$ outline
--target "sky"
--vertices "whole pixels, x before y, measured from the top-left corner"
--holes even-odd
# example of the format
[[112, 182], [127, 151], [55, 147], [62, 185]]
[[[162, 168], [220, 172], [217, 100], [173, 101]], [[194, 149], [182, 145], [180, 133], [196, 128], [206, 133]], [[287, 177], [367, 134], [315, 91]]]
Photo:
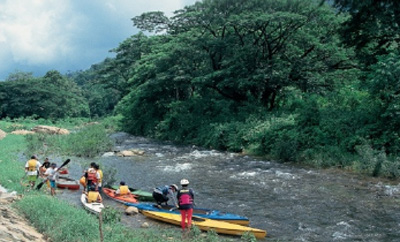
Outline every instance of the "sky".
[[36, 76], [43, 76], [48, 70], [57, 70], [63, 74], [76, 71], [89, 69], [92, 64], [98, 63], [114, 55], [108, 51], [114, 48], [130, 36], [136, 34], [139, 30], [133, 27], [132, 18], [148, 11], [162, 11], [168, 16], [172, 16], [174, 10], [181, 9], [185, 6], [194, 4], [197, 0], [0, 0], [0, 81], [5, 79], [11, 74], [17, 72], [31, 72]]

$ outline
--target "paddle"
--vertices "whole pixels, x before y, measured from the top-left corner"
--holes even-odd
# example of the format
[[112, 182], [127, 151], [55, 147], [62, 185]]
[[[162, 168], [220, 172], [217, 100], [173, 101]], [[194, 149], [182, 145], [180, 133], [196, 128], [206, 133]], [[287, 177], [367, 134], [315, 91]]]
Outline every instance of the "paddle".
[[[70, 161], [70, 159], [68, 159], [57, 169], [56, 173], [58, 173], [62, 167], [63, 167], [69, 163]], [[48, 179], [48, 178], [42, 181], [42, 182], [37, 185], [36, 189], [39, 190], [40, 190], [43, 185]]]

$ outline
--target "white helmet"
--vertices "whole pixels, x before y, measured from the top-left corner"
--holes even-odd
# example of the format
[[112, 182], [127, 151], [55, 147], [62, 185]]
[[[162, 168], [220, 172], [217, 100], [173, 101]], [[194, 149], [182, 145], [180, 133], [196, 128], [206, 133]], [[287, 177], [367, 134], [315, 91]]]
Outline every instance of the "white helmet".
[[176, 191], [180, 190], [179, 189], [177, 185], [175, 184], [171, 184], [170, 186], [172, 189], [172, 186], [175, 190]]
[[189, 183], [190, 182], [186, 179], [182, 179], [180, 182], [181, 185], [188, 185]]

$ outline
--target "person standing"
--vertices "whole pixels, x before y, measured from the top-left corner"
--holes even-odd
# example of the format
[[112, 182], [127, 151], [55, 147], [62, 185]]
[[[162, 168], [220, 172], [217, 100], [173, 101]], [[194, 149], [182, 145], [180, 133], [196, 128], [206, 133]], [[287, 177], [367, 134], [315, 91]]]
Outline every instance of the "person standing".
[[85, 193], [86, 192], [87, 180], [87, 170], [85, 170], [84, 169], [83, 174], [79, 181], [80, 183], [83, 187], [82, 193]]
[[50, 183], [51, 190], [51, 194], [53, 197], [56, 193], [55, 188], [56, 190], [56, 182], [58, 179], [57, 165], [56, 163], [52, 163], [50, 167], [51, 168], [48, 168], [44, 174]]
[[[40, 166], [39, 170], [39, 174], [41, 178], [45, 178], [44, 174], [47, 169], [51, 166], [51, 164], [48, 158], [45, 158], [44, 163]], [[48, 189], [50, 189], [50, 183], [48, 179], [46, 182], [46, 184]]]
[[175, 195], [178, 189], [178, 186], [174, 184], [169, 185], [171, 186], [166, 185], [162, 187], [158, 187], [154, 189], [152, 195], [158, 206], [159, 207], [161, 207], [161, 203], [165, 203], [165, 205], [169, 205], [168, 204], [167, 202], [171, 199], [173, 201], [173, 205], [178, 208], [178, 204], [176, 199], [176, 195]]
[[86, 187], [88, 192], [93, 186], [96, 191], [99, 189], [97, 188], [98, 182], [98, 174], [95, 168], [96, 164], [97, 163], [92, 162], [90, 165], [90, 167], [87, 171], [86, 180]]
[[97, 163], [94, 167], [95, 171], [96, 169], [97, 175], [96, 173], [97, 183], [98, 190], [101, 194], [102, 190], [102, 187], [103, 173], [98, 164]]
[[190, 188], [188, 188], [189, 182], [187, 179], [181, 179], [180, 183], [182, 187], [178, 192], [177, 197], [179, 205], [179, 209], [181, 214], [181, 224], [182, 232], [186, 231], [185, 230], [186, 221], [187, 219], [187, 225], [188, 231], [190, 231], [192, 220], [193, 209], [194, 203], [194, 191]]
[[34, 155], [32, 155], [30, 160], [27, 161], [25, 165], [25, 171], [28, 178], [29, 183], [31, 188], [34, 188], [36, 181], [38, 177], [38, 171], [41, 165], [36, 156]]

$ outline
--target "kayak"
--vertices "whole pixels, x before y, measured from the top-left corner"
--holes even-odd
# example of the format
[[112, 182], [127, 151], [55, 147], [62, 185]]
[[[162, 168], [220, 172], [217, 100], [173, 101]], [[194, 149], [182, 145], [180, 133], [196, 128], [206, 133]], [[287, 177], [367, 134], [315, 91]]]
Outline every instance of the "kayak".
[[68, 169], [64, 168], [65, 169], [61, 169], [59, 172], [59, 174], [64, 175], [65, 175], [69, 174]]
[[[196, 216], [192, 216], [192, 224], [196, 225], [200, 230], [206, 231], [213, 230], [219, 234], [238, 235], [242, 235], [248, 232], [253, 234], [255, 237], [260, 239], [265, 237], [267, 233], [265, 230], [258, 229], [231, 223], [203, 218]], [[163, 212], [150, 211], [142, 210], [142, 214], [150, 218], [161, 221], [169, 223], [176, 225], [180, 225], [181, 221], [181, 215], [171, 213]]]
[[96, 214], [100, 213], [103, 208], [104, 210], [104, 205], [101, 203], [87, 203], [86, 195], [84, 194], [82, 194], [81, 197], [81, 201], [85, 209], [91, 212]]
[[78, 181], [70, 178], [64, 177], [60, 177], [56, 182], [57, 187], [63, 189], [78, 190], [80, 189], [80, 185]]
[[[235, 224], [244, 225], [248, 225], [250, 220], [246, 217], [234, 214], [221, 212], [221, 211], [202, 208], [193, 208], [193, 215], [204, 218], [227, 222]], [[144, 211], [142, 210], [149, 211], [162, 212], [176, 214], [180, 214], [179, 210], [174, 208], [172, 205], [162, 205], [160, 209], [156, 204], [144, 203], [136, 203], [138, 204], [125, 203], [126, 206], [132, 206], [136, 207], [140, 211]]]
[[[152, 195], [152, 193], [145, 191], [137, 189], [136, 189], [129, 187], [129, 189], [131, 192], [133, 194], [137, 196], [137, 200], [142, 201], [155, 201]], [[114, 185], [110, 188], [117, 190], [119, 186], [115, 185]]]
[[68, 169], [64, 168], [60, 170], [59, 173], [59, 177], [64, 178], [68, 178], [69, 177], [69, 173]]
[[122, 203], [137, 203], [136, 195], [131, 194], [123, 195], [116, 195], [115, 192], [116, 190], [108, 188], [103, 188], [102, 190], [105, 195], [115, 201]]

